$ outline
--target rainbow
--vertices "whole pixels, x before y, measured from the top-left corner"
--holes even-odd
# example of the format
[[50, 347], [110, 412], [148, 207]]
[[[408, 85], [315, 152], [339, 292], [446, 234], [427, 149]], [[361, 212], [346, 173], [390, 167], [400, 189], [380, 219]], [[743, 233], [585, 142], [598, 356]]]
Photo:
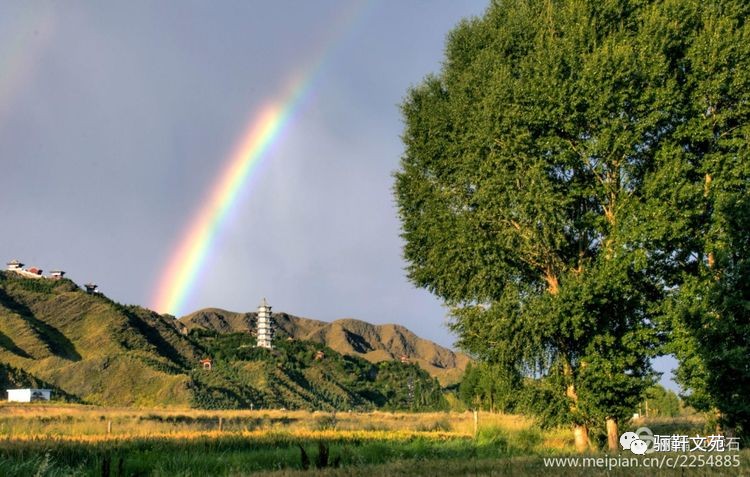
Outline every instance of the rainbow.
[[254, 114], [237, 145], [226, 161], [225, 165], [196, 214], [192, 218], [159, 277], [151, 303], [151, 308], [159, 312], [179, 316], [188, 297], [195, 285], [216, 237], [240, 194], [272, 145], [279, 140], [292, 119], [294, 113], [304, 101], [335, 42], [364, 12], [364, 2], [342, 12], [335, 23], [339, 28], [328, 29], [331, 33], [304, 73], [293, 79], [280, 100], [272, 102], [261, 108]]

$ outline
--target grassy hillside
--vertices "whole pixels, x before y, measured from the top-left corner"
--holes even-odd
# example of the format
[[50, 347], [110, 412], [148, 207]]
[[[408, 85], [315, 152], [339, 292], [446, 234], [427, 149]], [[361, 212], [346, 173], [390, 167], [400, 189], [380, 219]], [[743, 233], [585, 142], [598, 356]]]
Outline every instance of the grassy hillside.
[[[368, 409], [377, 408], [422, 410], [443, 408], [445, 404], [438, 382], [417, 366], [398, 362], [372, 363], [357, 357], [345, 356], [320, 344], [285, 338], [281, 331], [274, 350], [257, 349], [250, 333], [223, 334], [199, 329], [187, 334], [179, 321], [136, 306], [123, 306], [100, 294], [88, 294], [69, 280], [27, 279], [10, 272], [0, 272], [0, 365], [0, 380], [27, 385], [43, 385], [55, 389], [57, 395], [67, 395], [93, 404], [128, 406], [186, 406], [208, 408]], [[203, 370], [198, 361], [206, 356], [214, 360], [213, 370]]]
[[313, 342], [288, 339], [277, 339], [273, 350], [254, 347], [254, 338], [246, 333], [221, 334], [197, 329], [190, 334], [214, 360], [212, 370], [196, 370], [192, 374], [196, 387], [196, 406], [208, 408], [249, 407], [333, 410], [337, 409], [366, 410], [377, 408], [419, 410], [446, 408], [439, 383], [416, 365], [393, 361], [374, 364], [358, 357], [342, 355], [327, 347]]
[[125, 307], [110, 300], [102, 295], [85, 293], [69, 280], [26, 279], [3, 271], [0, 275], [0, 361], [22, 370], [88, 402], [122, 405], [155, 405], [168, 403], [188, 406], [191, 400], [190, 380], [182, 371], [202, 354], [198, 347], [179, 333], [176, 328], [158, 314], [138, 307]]
[[20, 369], [15, 368], [7, 364], [0, 363], [0, 400], [7, 400], [7, 389], [29, 388], [46, 389], [51, 389], [57, 398], [67, 401], [74, 402], [80, 401], [77, 397], [70, 395], [53, 385], [30, 374]]
[[[392, 324], [376, 325], [353, 319], [343, 319], [327, 322], [298, 317], [284, 313], [274, 313], [273, 317], [280, 336], [320, 343], [342, 354], [361, 357], [373, 363], [396, 360], [404, 356], [411, 362], [417, 364], [445, 386], [458, 383], [470, 359], [462, 353], [457, 353], [417, 336], [403, 326]], [[239, 313], [213, 308], [201, 310], [181, 318], [179, 322], [188, 329], [202, 328], [222, 333], [243, 332], [254, 333], [257, 318], [256, 313]]]

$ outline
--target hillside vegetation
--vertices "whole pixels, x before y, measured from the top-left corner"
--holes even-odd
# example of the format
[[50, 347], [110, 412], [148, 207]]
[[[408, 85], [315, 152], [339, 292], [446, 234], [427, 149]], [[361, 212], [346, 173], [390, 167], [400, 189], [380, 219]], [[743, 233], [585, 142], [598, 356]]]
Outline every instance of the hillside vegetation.
[[[38, 280], [23, 278], [11, 272], [0, 272], [0, 381], [2, 392], [9, 387], [24, 386], [52, 387], [56, 395], [93, 404], [127, 406], [175, 406], [211, 408], [370, 409], [378, 408], [419, 410], [445, 408], [439, 383], [416, 365], [392, 360], [375, 364], [355, 356], [345, 356], [319, 343], [288, 338], [288, 334], [281, 332], [273, 350], [257, 349], [249, 332], [221, 334], [212, 330], [197, 329], [187, 333], [177, 320], [137, 306], [123, 306], [100, 294], [85, 293], [70, 280]], [[202, 369], [199, 360], [208, 357], [213, 359], [212, 370]]]
[[[290, 315], [286, 313], [273, 313], [279, 336], [323, 344], [342, 354], [361, 357], [373, 363], [396, 360], [404, 356], [411, 362], [415, 363], [446, 386], [458, 383], [470, 359], [462, 353], [456, 353], [451, 350], [419, 337], [404, 327], [396, 324], [375, 325], [355, 319], [343, 319], [327, 322]], [[215, 308], [207, 308], [180, 318], [179, 322], [188, 329], [204, 329], [224, 333], [240, 332], [251, 333], [255, 330], [257, 317], [255, 312], [238, 313]]]

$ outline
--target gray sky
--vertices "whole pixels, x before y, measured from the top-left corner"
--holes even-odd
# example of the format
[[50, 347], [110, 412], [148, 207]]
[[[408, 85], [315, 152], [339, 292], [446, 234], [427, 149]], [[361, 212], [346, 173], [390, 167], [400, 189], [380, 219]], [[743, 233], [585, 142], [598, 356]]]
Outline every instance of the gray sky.
[[[446, 33], [461, 19], [483, 13], [486, 0], [391, 0], [362, 2], [327, 0], [220, 1], [34, 2], [5, 0], [0, 5], [0, 186], [0, 260], [16, 258], [44, 269], [62, 268], [79, 284], [94, 280], [105, 294], [122, 303], [149, 305], [161, 271], [257, 109], [283, 91], [289, 81], [317, 57], [329, 38], [335, 37], [305, 99], [293, 113], [285, 130], [247, 182], [222, 225], [182, 313], [209, 306], [238, 311], [254, 311], [263, 296], [279, 311], [325, 320], [352, 317], [375, 323], [401, 323], [423, 337], [450, 346], [454, 339], [445, 326], [445, 311], [437, 299], [406, 282], [391, 177], [402, 153], [400, 103], [409, 88], [440, 68]], [[341, 24], [342, 11], [357, 11], [353, 21]]]
[[[325, 320], [351, 316], [375, 323], [397, 322], [446, 346], [454, 340], [443, 325], [445, 313], [438, 300], [409, 284], [404, 277], [399, 230], [392, 194], [392, 172], [399, 166], [402, 124], [398, 106], [409, 87], [440, 67], [446, 33], [462, 18], [483, 13], [485, 1], [278, 1], [2, 2], [0, 12], [0, 156], [1, 160], [0, 217], [4, 225], [0, 240], [1, 260], [15, 258], [44, 269], [63, 268], [78, 284], [94, 280], [107, 295], [120, 302], [149, 305], [162, 269], [257, 109], [283, 91], [290, 79], [319, 57], [321, 49], [333, 38], [308, 92], [280, 136], [245, 185], [219, 232], [183, 313], [210, 306], [239, 311], [254, 310], [264, 295], [277, 310]], [[342, 12], [354, 10], [354, 20], [342, 23]]]

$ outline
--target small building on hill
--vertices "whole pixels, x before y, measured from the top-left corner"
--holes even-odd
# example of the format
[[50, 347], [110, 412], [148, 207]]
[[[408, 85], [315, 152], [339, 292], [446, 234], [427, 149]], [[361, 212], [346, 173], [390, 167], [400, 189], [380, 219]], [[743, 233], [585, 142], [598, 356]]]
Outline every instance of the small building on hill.
[[59, 280], [63, 278], [65, 274], [65, 271], [59, 270], [54, 270], [50, 271], [50, 278]]
[[94, 293], [99, 293], [98, 285], [93, 283], [88, 283], [84, 285], [85, 288], [87, 293], [96, 294]]
[[210, 358], [200, 359], [200, 363], [203, 369], [207, 370], [211, 370], [212, 368], [212, 359]]
[[16, 271], [23, 270], [23, 268], [24, 264], [19, 261], [15, 259], [8, 262], [7, 263], [7, 270], [10, 271]]
[[51, 400], [51, 390], [47, 389], [38, 389], [27, 388], [23, 389], [7, 389], [8, 398], [8, 402], [24, 402], [47, 401]]
[[263, 298], [262, 302], [258, 308], [257, 315], [257, 346], [271, 349], [272, 347], [273, 329], [271, 307], [267, 302], [265, 298]]
[[35, 267], [32, 267], [28, 269], [23, 268], [24, 264], [19, 261], [15, 259], [7, 263], [7, 270], [13, 272], [22, 276], [26, 278], [43, 278], [43, 270]]

